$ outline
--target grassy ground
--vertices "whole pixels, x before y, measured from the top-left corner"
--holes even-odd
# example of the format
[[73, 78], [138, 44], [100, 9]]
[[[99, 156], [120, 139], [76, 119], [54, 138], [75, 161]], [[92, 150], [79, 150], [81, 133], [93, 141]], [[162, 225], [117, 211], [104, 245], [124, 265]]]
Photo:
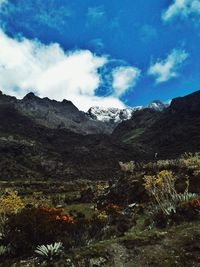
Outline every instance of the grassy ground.
[[123, 237], [102, 241], [73, 252], [81, 259], [87, 257], [106, 258], [109, 260], [101, 266], [109, 267], [107, 266], [120, 267], [147, 267], [151, 266], [160, 267], [200, 267], [200, 220], [195, 222], [185, 223], [162, 230], [154, 228], [155, 229], [141, 231], [141, 232], [133, 230], [133, 229], [126, 233]]
[[66, 213], [68, 213], [73, 210], [75, 210], [77, 212], [81, 212], [85, 215], [86, 219], [90, 219], [94, 214], [95, 212], [94, 208], [94, 204], [92, 203], [80, 203], [78, 204], [66, 205], [64, 210], [65, 210]]

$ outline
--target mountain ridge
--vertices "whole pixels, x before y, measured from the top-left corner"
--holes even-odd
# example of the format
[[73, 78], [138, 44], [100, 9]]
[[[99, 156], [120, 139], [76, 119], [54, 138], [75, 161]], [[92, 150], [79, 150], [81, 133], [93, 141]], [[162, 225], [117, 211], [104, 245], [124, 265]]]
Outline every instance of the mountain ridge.
[[[65, 101], [59, 103], [59, 111], [57, 108], [57, 101], [53, 101], [46, 98], [42, 100], [31, 94], [19, 101], [16, 98], [0, 94], [0, 175], [5, 179], [24, 179], [30, 177], [34, 179], [63, 179], [68, 180], [81, 178], [86, 179], [105, 179], [107, 180], [114, 179], [122, 174], [119, 167], [119, 161], [128, 161], [132, 160], [137, 161], [154, 160], [157, 152], [157, 159], [164, 159], [175, 158], [185, 152], [196, 152], [200, 150], [200, 91], [190, 95], [172, 100], [170, 106], [160, 111], [155, 109], [147, 108], [136, 110], [131, 118], [123, 121], [117, 125], [112, 133], [86, 133], [83, 129], [82, 122], [76, 122], [76, 128], [70, 127], [66, 128], [57, 126], [49, 127], [49, 123], [43, 123], [47, 119], [57, 118], [57, 111], [61, 113], [62, 116], [68, 112], [68, 117], [72, 115], [69, 111], [78, 112], [79, 118], [86, 115], [79, 113], [72, 103]], [[40, 122], [41, 116], [34, 118], [34, 113], [36, 115], [42, 111], [44, 106], [44, 111], [51, 111], [44, 114], [44, 119]], [[60, 108], [60, 106], [64, 107], [64, 113]], [[98, 122], [100, 126], [105, 124], [102, 122]], [[57, 119], [54, 124], [57, 125]]]
[[82, 134], [111, 134], [112, 132], [119, 123], [123, 121], [131, 118], [135, 111], [146, 108], [155, 109], [160, 111], [167, 107], [167, 105], [158, 100], [151, 103], [147, 106], [143, 106], [124, 109], [110, 108], [91, 107], [86, 113], [78, 109], [71, 101], [67, 100], [60, 101], [52, 100], [47, 97], [41, 98], [37, 96], [32, 92], [31, 92], [24, 96], [24, 98], [20, 100], [14, 97], [5, 95], [1, 91], [0, 96], [0, 101], [7, 102], [14, 105], [19, 112], [30, 117], [38, 123], [49, 128], [54, 128], [67, 129], [74, 132]]
[[147, 108], [159, 111], [161, 111], [169, 106], [168, 104], [165, 104], [159, 100], [155, 100], [150, 103], [150, 104], [143, 106], [138, 106], [130, 108], [121, 109], [117, 108], [103, 108], [95, 106], [90, 108], [87, 113], [89, 117], [90, 117], [94, 120], [102, 121], [105, 122], [109, 122], [118, 124], [125, 120], [131, 119], [131, 118], [136, 111], [145, 109]]

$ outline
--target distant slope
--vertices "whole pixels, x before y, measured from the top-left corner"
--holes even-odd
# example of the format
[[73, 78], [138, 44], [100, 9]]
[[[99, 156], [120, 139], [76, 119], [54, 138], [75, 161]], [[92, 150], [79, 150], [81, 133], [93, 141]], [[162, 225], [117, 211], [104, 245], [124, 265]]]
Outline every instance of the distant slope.
[[[123, 161], [135, 160], [138, 161], [154, 159], [155, 153], [158, 153], [158, 158], [165, 159], [178, 156], [184, 152], [193, 152], [200, 151], [200, 91], [184, 97], [174, 99], [169, 107], [161, 111], [159, 109], [145, 108], [134, 112], [131, 119], [122, 122], [117, 126], [112, 135], [98, 133], [88, 134], [89, 120], [71, 103], [66, 101], [66, 103], [58, 102], [47, 99], [42, 99], [30, 94], [20, 101], [15, 98], [0, 94], [0, 179], [62, 179], [69, 180], [81, 178], [86, 179], [114, 179], [121, 175], [120, 172], [118, 162]], [[64, 127], [58, 125], [63, 119], [66, 124]], [[70, 119], [74, 123], [74, 127], [69, 123]], [[77, 122], [78, 118], [82, 121]]]
[[6, 100], [1, 97], [0, 102], [0, 179], [64, 179], [68, 180], [75, 179], [113, 179], [118, 171], [118, 161], [124, 159], [129, 160], [130, 153], [127, 153], [128, 149], [126, 146], [112, 142], [111, 136], [102, 134], [84, 135], [76, 133], [67, 129], [53, 128], [49, 128], [40, 124], [33, 118], [24, 114], [18, 110], [12, 98]]
[[185, 152], [191, 152], [200, 151], [200, 90], [187, 96], [173, 99], [169, 107], [161, 112], [157, 112], [152, 110], [147, 109], [135, 112], [133, 116], [130, 120], [121, 123], [114, 131], [112, 135], [114, 139], [119, 140], [129, 145], [134, 149], [140, 149], [143, 153], [145, 158], [153, 158], [155, 153], [161, 158], [175, 157]]
[[67, 129], [74, 132], [81, 134], [88, 134], [111, 133], [112, 127], [108, 126], [110, 125], [100, 121], [96, 121], [89, 119], [87, 115], [83, 112], [78, 110], [78, 108], [70, 101], [64, 100], [60, 102], [46, 98], [41, 98], [31, 93], [28, 94], [21, 100], [16, 99], [16, 98], [4, 95], [0, 91], [0, 103], [12, 103], [15, 107], [20, 113], [29, 117], [39, 124], [47, 127], [53, 129]]

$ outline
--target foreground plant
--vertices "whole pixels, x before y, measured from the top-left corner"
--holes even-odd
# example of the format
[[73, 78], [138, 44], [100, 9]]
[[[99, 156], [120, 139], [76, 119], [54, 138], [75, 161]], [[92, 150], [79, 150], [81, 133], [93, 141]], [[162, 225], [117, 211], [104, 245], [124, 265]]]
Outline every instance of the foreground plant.
[[42, 259], [47, 260], [52, 260], [60, 256], [63, 252], [63, 244], [60, 242], [55, 242], [54, 244], [44, 245], [38, 246], [35, 251], [35, 253], [41, 257]]
[[0, 213], [3, 214], [15, 214], [22, 210], [24, 208], [24, 204], [19, 196], [13, 191], [8, 191], [0, 197]]
[[13, 191], [9, 191], [1, 194], [0, 199], [0, 239], [2, 239], [4, 235], [5, 229], [6, 224], [8, 219], [8, 216], [19, 213], [23, 208], [24, 210], [24, 204], [21, 199], [17, 194], [17, 193]]
[[151, 176], [145, 176], [144, 179], [145, 183], [144, 185], [146, 190], [153, 196], [162, 212], [167, 215], [171, 214], [172, 210], [174, 213], [176, 209], [175, 201], [178, 197], [178, 194], [175, 188], [175, 184], [176, 178], [171, 171], [165, 170], [162, 171], [157, 174], [159, 175]]
[[159, 171], [158, 175], [150, 176], [146, 176], [144, 177], [145, 185], [144, 183], [145, 188], [149, 193], [149, 194], [153, 196], [155, 201], [156, 201], [156, 205], [154, 205], [153, 210], [154, 212], [158, 212], [160, 210], [167, 216], [173, 213], [176, 213], [177, 207], [178, 207], [184, 203], [187, 203], [195, 199], [199, 200], [199, 196], [196, 194], [188, 192], [189, 185], [189, 181], [187, 180], [186, 184], [186, 188], [184, 192], [182, 193], [178, 193], [175, 187], [176, 177], [172, 172], [167, 170], [164, 170], [160, 172]]
[[195, 199], [199, 199], [200, 197], [198, 194], [187, 192], [185, 191], [184, 193], [180, 193], [175, 196], [174, 198], [174, 202], [178, 204], [186, 202], [184, 203], [186, 203], [190, 201]]
[[7, 251], [7, 247], [2, 245], [0, 245], [0, 256], [3, 256]]

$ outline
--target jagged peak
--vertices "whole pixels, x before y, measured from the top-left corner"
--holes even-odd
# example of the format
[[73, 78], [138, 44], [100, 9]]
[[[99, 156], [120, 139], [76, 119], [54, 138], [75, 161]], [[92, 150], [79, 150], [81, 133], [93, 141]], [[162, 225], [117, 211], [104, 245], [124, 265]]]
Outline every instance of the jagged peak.
[[96, 106], [92, 107], [88, 110], [87, 114], [91, 119], [106, 122], [110, 122], [119, 123], [125, 120], [127, 120], [131, 118], [134, 113], [135, 112], [139, 110], [148, 109], [146, 108], [151, 109], [157, 111], [161, 111], [167, 107], [169, 106], [166, 104], [165, 104], [159, 100], [153, 100], [149, 105], [145, 106], [138, 106], [130, 108], [121, 108], [123, 109], [115, 108], [103, 108]]
[[35, 99], [39, 99], [39, 97], [34, 94], [36, 93], [30, 92], [24, 96], [23, 100], [28, 100], [26, 99], [30, 100]]
[[73, 105], [74, 106], [74, 104], [72, 102], [72, 101], [64, 99], [63, 100], [61, 103], [65, 105]]
[[37, 100], [42, 101], [55, 103], [59, 104], [68, 105], [68, 106], [70, 105], [75, 107], [73, 103], [69, 100], [63, 99], [62, 101], [58, 101], [54, 99], [51, 99], [47, 97], [42, 98], [38, 96], [34, 93], [32, 92], [28, 92], [30, 93], [26, 94], [22, 100]]
[[161, 111], [169, 106], [170, 105], [166, 104], [159, 100], [153, 100], [150, 104], [145, 107], [150, 108], [155, 110], [160, 111]]

